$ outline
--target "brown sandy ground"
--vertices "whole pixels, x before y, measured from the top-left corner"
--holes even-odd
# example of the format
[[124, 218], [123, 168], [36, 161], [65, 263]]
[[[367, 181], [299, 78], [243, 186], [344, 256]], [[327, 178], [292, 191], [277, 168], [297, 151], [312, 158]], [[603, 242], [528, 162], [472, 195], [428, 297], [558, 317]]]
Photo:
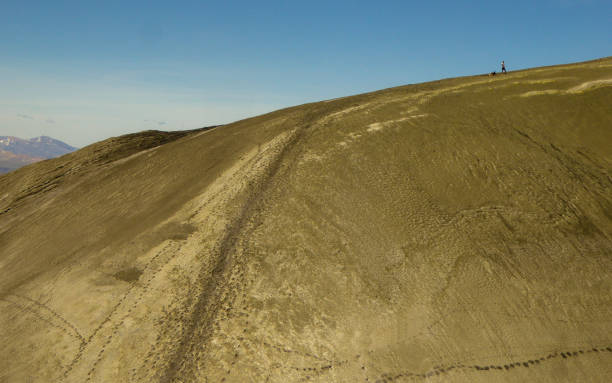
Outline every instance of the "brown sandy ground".
[[443, 80], [295, 107], [212, 129], [174, 133], [148, 132], [107, 140], [66, 156], [28, 166], [0, 178], [0, 382], [517, 382], [612, 382], [612, 59], [529, 70], [494, 77], [480, 76]]

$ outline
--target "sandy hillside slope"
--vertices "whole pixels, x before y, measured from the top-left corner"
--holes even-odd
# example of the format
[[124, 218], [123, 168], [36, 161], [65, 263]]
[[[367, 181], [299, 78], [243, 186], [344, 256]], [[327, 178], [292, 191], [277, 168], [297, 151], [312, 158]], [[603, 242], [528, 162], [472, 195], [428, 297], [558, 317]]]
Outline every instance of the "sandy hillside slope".
[[612, 382], [612, 58], [578, 64], [541, 68], [495, 76], [475, 76], [407, 86], [286, 109], [212, 129], [174, 133], [148, 132], [107, 140], [62, 157], [30, 165], [0, 178], [0, 382], [496, 382]]

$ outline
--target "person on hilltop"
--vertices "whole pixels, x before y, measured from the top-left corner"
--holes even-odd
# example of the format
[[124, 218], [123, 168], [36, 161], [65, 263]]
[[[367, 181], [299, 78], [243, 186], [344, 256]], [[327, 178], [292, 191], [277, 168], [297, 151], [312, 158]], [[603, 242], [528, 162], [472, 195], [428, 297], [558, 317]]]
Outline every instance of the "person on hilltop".
[[505, 74], [507, 73], [505, 66], [505, 62], [503, 60], [501, 63], [501, 72]]

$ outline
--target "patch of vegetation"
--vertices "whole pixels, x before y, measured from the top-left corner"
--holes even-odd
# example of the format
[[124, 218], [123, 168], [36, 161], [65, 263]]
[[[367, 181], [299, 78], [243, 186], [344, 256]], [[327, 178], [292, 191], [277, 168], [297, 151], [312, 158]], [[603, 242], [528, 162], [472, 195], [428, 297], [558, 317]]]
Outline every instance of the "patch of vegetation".
[[142, 275], [143, 271], [138, 269], [134, 267], [132, 267], [120, 271], [114, 274], [113, 273], [113, 277], [119, 280], [120, 280], [128, 282], [132, 282], [137, 281], [140, 277]]

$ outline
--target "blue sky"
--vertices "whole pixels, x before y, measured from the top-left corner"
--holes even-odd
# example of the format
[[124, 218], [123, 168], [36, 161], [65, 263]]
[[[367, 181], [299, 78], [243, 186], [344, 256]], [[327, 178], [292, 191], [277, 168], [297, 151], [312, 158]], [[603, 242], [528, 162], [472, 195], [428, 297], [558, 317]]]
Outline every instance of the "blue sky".
[[288, 106], [376, 90], [399, 85], [499, 70], [499, 62], [504, 59], [509, 70], [587, 60], [612, 55], [612, 0], [450, 1], [242, 1], [154, 2], [120, 1], [36, 2], [3, 0], [0, 6], [0, 134], [27, 138], [45, 134], [79, 146], [117, 135], [148, 129], [177, 130], [226, 123]]

